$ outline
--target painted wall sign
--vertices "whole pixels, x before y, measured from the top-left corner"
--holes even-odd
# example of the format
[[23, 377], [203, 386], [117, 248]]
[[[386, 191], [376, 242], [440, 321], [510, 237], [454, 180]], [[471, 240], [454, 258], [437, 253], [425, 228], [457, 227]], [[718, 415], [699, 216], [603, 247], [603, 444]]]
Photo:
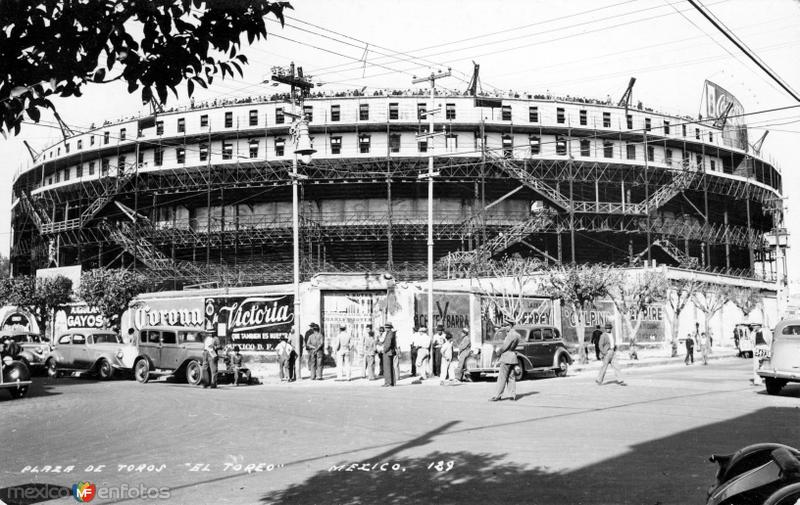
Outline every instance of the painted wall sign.
[[276, 295], [246, 296], [233, 296], [204, 298], [204, 317], [206, 328], [211, 329], [218, 335], [229, 337], [234, 345], [238, 345], [243, 350], [261, 351], [270, 350], [278, 343], [281, 335], [288, 334], [294, 321], [294, 295], [278, 294]]
[[433, 325], [443, 324], [445, 330], [453, 334], [462, 328], [470, 326], [470, 295], [462, 293], [440, 293], [434, 292], [433, 298], [434, 312], [432, 323], [428, 315], [428, 293], [421, 293], [415, 294], [415, 304], [414, 323], [417, 327]]

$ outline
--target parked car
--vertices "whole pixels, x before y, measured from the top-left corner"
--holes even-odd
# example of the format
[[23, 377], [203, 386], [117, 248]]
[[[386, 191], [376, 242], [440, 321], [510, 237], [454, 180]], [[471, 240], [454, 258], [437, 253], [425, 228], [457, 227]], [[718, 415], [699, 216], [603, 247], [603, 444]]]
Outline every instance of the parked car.
[[779, 394], [782, 388], [789, 382], [800, 382], [800, 319], [786, 319], [777, 324], [772, 334], [772, 341], [768, 352], [762, 359], [757, 373], [765, 382], [767, 393], [774, 395]]
[[137, 355], [134, 366], [134, 378], [141, 383], [147, 383], [153, 375], [172, 375], [193, 385], [199, 385], [202, 379], [201, 366], [203, 355], [204, 340], [211, 333], [197, 329], [189, 329], [185, 327], [167, 326], [144, 327], [139, 332], [137, 340]]
[[8, 390], [13, 399], [23, 398], [27, 393], [29, 388], [32, 383], [30, 379], [30, 370], [24, 362], [12, 360], [10, 357], [5, 357], [0, 363], [0, 390], [4, 389]]
[[118, 375], [129, 376], [133, 366], [136, 350], [134, 346], [124, 343], [120, 335], [112, 330], [102, 329], [76, 328], [60, 335], [55, 341], [52, 353], [47, 360], [48, 376], [57, 377], [63, 373], [80, 372], [90, 372], [102, 380], [108, 380]]
[[[535, 372], [543, 372], [554, 371], [556, 376], [565, 376], [573, 360], [566, 347], [558, 329], [552, 326], [540, 325], [514, 325], [510, 331], [518, 333], [520, 337], [516, 351], [518, 364], [515, 368], [515, 375], [517, 380], [521, 380]], [[493, 337], [482, 344], [479, 352], [473, 352], [467, 362], [467, 371], [471, 378], [476, 379], [482, 376], [499, 374], [499, 367], [497, 362], [499, 358], [498, 350], [502, 343], [502, 339]]]
[[14, 358], [18, 361], [25, 363], [29, 370], [34, 373], [45, 370], [45, 363], [52, 350], [49, 340], [36, 333], [24, 330], [7, 330], [0, 333], [0, 342], [7, 338], [9, 338], [18, 344], [23, 350]]

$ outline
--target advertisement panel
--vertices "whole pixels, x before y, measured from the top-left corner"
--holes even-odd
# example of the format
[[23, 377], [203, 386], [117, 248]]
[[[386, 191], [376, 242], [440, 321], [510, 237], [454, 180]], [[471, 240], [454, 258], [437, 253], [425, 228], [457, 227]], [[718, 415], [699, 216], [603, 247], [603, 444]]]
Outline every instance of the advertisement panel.
[[294, 296], [287, 294], [271, 294], [256, 296], [226, 296], [205, 298], [204, 303], [205, 326], [219, 336], [226, 336], [233, 345], [238, 345], [242, 350], [255, 351], [271, 351], [278, 343], [281, 336], [289, 333], [294, 321]]
[[463, 293], [438, 293], [434, 291], [433, 300], [434, 315], [431, 321], [428, 315], [428, 293], [416, 293], [414, 300], [415, 311], [414, 316], [414, 325], [418, 327], [434, 325], [442, 324], [446, 330], [455, 336], [460, 329], [470, 326], [470, 295]]
[[131, 310], [131, 323], [134, 329], [138, 331], [147, 326], [181, 326], [196, 330], [205, 328], [204, 301], [203, 297], [187, 297], [183, 298], [173, 298], [142, 300], [133, 306]]
[[642, 321], [636, 336], [637, 343], [653, 343], [666, 341], [665, 316], [665, 304], [653, 304], [648, 306], [643, 316]]
[[385, 322], [385, 310], [387, 302], [387, 291], [357, 291], [347, 292], [331, 291], [322, 293], [322, 315], [321, 330], [326, 339], [331, 337], [337, 333], [342, 323], [356, 338], [361, 338], [367, 332], [367, 325], [372, 325], [375, 330]]
[[[606, 322], [615, 323], [615, 306], [611, 300], [597, 300], [592, 308], [583, 311], [582, 318], [585, 323], [584, 336], [584, 342], [591, 342], [591, 335], [597, 325], [604, 327]], [[565, 341], [572, 343], [577, 343], [578, 339], [576, 328], [577, 318], [575, 313], [567, 304], [562, 307], [562, 331]]]
[[549, 298], [540, 297], [506, 298], [499, 296], [491, 296], [485, 295], [480, 298], [483, 335], [485, 339], [491, 338], [496, 330], [505, 320], [503, 307], [517, 314], [516, 318], [517, 324], [530, 324], [553, 325], [558, 326], [554, 321], [553, 314], [554, 310], [553, 301]]
[[704, 90], [706, 105], [706, 117], [710, 119], [719, 117], [725, 112], [729, 104], [732, 104], [722, 132], [723, 143], [728, 146], [738, 148], [746, 151], [748, 147], [747, 138], [747, 128], [744, 121], [744, 110], [742, 105], [735, 97], [735, 96], [720, 86], [710, 81], [706, 80]]

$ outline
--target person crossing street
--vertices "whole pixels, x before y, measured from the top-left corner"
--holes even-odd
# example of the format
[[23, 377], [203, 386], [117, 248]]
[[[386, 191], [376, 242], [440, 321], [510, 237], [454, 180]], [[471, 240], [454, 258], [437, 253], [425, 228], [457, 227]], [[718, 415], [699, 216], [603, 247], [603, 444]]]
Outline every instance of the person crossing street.
[[616, 381], [619, 385], [625, 385], [622, 374], [614, 360], [617, 350], [615, 337], [612, 332], [614, 326], [610, 323], [606, 323], [605, 330], [601, 336], [599, 342], [600, 351], [602, 358], [602, 364], [596, 382], [599, 386], [603, 384], [606, 371], [609, 365], [614, 370]]

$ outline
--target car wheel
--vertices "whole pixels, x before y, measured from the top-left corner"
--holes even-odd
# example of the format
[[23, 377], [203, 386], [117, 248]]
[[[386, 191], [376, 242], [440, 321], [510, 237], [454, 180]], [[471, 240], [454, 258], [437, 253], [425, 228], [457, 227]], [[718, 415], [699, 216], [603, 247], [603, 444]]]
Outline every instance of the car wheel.
[[[28, 367], [21, 363], [17, 362], [13, 362], [6, 366], [3, 371], [3, 381], [6, 383], [12, 383], [18, 381], [26, 381], [30, 380], [30, 373]], [[27, 393], [30, 386], [24, 385], [9, 389], [11, 396], [16, 399], [24, 397]]]
[[141, 359], [136, 362], [134, 369], [134, 376], [137, 381], [144, 384], [148, 382], [150, 377], [149, 374], [149, 362], [145, 359]]
[[202, 378], [202, 371], [201, 366], [196, 360], [192, 360], [186, 365], [185, 376], [186, 382], [191, 385], [200, 385]]
[[567, 375], [568, 370], [569, 366], [569, 361], [566, 356], [562, 355], [558, 361], [558, 367], [555, 371], [555, 375], [559, 377], [563, 377]]
[[114, 376], [114, 371], [110, 363], [105, 359], [101, 359], [97, 366], [97, 376], [102, 380], [110, 380]]
[[526, 374], [523, 361], [519, 359], [517, 365], [514, 367], [513, 372], [516, 381], [521, 381], [526, 378]]
[[47, 376], [54, 379], [60, 376], [55, 359], [52, 358], [47, 360], [46, 364]]
[[764, 379], [767, 393], [771, 395], [778, 395], [784, 385], [782, 380], [774, 378], [768, 377]]
[[481, 375], [480, 373], [470, 373], [469, 376], [471, 382], [476, 382], [480, 379]]

